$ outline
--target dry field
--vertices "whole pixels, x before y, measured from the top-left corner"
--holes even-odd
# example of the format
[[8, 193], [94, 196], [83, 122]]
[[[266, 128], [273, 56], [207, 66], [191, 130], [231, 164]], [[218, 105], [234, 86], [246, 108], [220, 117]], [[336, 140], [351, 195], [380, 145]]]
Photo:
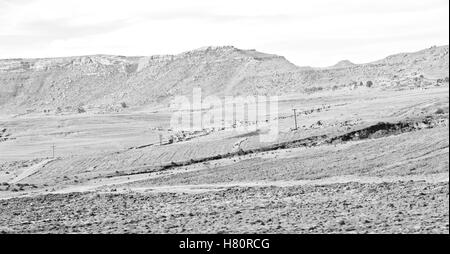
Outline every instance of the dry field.
[[[280, 131], [278, 139], [270, 143], [260, 142], [257, 132], [237, 133], [231, 128], [197, 135], [173, 144], [160, 144], [159, 135], [166, 141], [172, 133], [169, 128], [171, 112], [164, 108], [138, 108], [116, 113], [63, 114], [59, 115], [37, 114], [0, 117], [0, 155], [0, 232], [13, 233], [291, 233], [449, 233], [449, 126], [449, 89], [448, 85], [407, 90], [372, 88], [319, 92], [309, 95], [282, 96], [279, 105], [280, 113], [269, 118], [279, 117]], [[292, 108], [298, 109], [299, 130], [293, 130]], [[51, 155], [55, 146], [55, 158]]]

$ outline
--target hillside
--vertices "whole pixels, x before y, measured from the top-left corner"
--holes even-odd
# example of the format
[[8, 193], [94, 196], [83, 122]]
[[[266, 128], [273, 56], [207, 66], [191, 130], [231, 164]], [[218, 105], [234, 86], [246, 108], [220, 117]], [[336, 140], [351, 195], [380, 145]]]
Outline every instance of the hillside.
[[343, 61], [332, 67], [326, 68], [306, 68], [295, 66], [283, 57], [259, 52], [254, 50], [241, 50], [231, 46], [202, 48], [177, 55], [142, 57], [130, 57], [101, 55], [45, 59], [20, 59], [0, 60], [0, 111], [19, 112], [43, 112], [76, 111], [80, 108], [88, 109], [120, 110], [122, 102], [130, 106], [138, 106], [166, 102], [174, 95], [189, 94], [193, 87], [201, 87], [204, 94], [224, 95], [283, 94], [309, 92], [325, 89], [350, 87], [371, 80], [377, 87], [394, 87], [417, 86], [435, 83], [437, 79], [443, 79], [449, 76], [449, 46], [434, 47], [417, 52], [394, 55], [378, 61], [366, 64], [353, 64], [348, 61]]

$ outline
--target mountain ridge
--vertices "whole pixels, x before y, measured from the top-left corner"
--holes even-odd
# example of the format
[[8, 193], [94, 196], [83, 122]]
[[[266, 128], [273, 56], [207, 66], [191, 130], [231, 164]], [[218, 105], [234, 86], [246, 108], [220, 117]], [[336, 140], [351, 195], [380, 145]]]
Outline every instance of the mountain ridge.
[[43, 110], [54, 111], [75, 110], [81, 107], [120, 110], [120, 105], [140, 106], [144, 105], [162, 103], [177, 95], [189, 95], [194, 87], [200, 87], [204, 95], [277, 95], [333, 89], [373, 81], [378, 87], [393, 86], [406, 86], [412, 80], [418, 77], [424, 77], [428, 79], [442, 79], [448, 76], [448, 45], [437, 47], [433, 47], [416, 52], [396, 54], [367, 64], [354, 64], [348, 61], [341, 62], [334, 66], [326, 68], [300, 67], [288, 61], [285, 57], [252, 50], [244, 50], [231, 46], [205, 47], [173, 55], [137, 56], [94, 55], [54, 58], [22, 59], [12, 59], [0, 60], [0, 110], [19, 111], [39, 111]]

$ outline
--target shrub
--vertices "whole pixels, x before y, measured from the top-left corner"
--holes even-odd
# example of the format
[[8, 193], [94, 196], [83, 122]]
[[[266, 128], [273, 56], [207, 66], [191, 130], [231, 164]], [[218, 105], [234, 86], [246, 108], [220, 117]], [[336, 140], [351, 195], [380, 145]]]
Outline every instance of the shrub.
[[444, 109], [440, 108], [436, 110], [435, 114], [444, 114], [445, 113]]
[[127, 108], [127, 104], [125, 102], [121, 102], [121, 107], [123, 108]]
[[323, 87], [309, 87], [311, 88], [307, 88], [306, 87], [305, 92], [310, 93], [319, 92], [317, 91], [322, 91], [323, 89]]
[[369, 88], [373, 86], [373, 82], [371, 81], [367, 81], [366, 83], [366, 87], [370, 87]]
[[77, 109], [78, 113], [84, 113], [87, 111], [82, 107], [78, 107]]

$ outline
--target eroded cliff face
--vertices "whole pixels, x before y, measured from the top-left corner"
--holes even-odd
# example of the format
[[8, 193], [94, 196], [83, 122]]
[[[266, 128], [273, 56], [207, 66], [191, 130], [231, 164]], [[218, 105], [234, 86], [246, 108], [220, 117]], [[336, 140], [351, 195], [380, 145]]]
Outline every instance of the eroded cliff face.
[[143, 57], [129, 57], [102, 55], [45, 59], [20, 59], [0, 60], [0, 111], [21, 112], [52, 111], [50, 112], [75, 111], [81, 107], [87, 109], [91, 108], [114, 109], [121, 108], [122, 102], [129, 106], [138, 106], [166, 102], [175, 95], [189, 95], [194, 87], [201, 87], [203, 95], [280, 95], [294, 93], [336, 89], [361, 85], [371, 80], [376, 87], [394, 87], [419, 86], [448, 83], [449, 57], [449, 46], [435, 47], [417, 52], [394, 55], [373, 63], [363, 64], [351, 64], [347, 61], [329, 68], [304, 68], [296, 66], [283, 57], [259, 52], [254, 50], [241, 50], [231, 46], [225, 47], [209, 47], [174, 55]]

